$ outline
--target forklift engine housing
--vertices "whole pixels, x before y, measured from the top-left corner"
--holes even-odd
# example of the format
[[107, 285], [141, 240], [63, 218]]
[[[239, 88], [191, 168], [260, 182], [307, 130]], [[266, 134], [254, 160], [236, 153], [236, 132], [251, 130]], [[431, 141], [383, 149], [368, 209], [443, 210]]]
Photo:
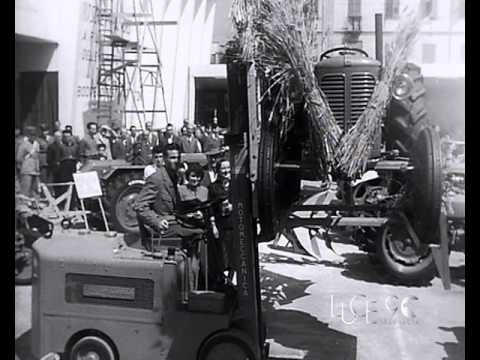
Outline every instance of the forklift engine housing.
[[32, 293], [32, 352], [37, 359], [49, 352], [64, 353], [67, 360], [73, 345], [84, 339], [94, 340], [110, 349], [115, 360], [146, 359], [156, 360], [167, 359], [195, 359], [203, 341], [212, 333], [228, 327], [228, 315], [187, 311], [185, 306], [184, 257], [178, 249], [161, 259], [145, 256], [145, 251], [129, 248], [123, 241], [123, 237], [109, 238], [101, 234], [79, 235], [75, 233], [60, 233], [50, 239], [40, 239], [34, 245]]

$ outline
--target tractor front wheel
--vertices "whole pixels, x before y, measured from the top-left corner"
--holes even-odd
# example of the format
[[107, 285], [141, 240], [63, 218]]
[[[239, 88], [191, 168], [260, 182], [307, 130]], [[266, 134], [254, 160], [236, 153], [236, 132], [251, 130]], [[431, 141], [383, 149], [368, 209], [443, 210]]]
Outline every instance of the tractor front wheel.
[[376, 243], [376, 252], [377, 258], [394, 281], [407, 285], [422, 285], [430, 282], [436, 274], [436, 270], [431, 250], [426, 243], [416, 244], [408, 233], [405, 224], [399, 222], [385, 225], [383, 229], [379, 232], [379, 237]]

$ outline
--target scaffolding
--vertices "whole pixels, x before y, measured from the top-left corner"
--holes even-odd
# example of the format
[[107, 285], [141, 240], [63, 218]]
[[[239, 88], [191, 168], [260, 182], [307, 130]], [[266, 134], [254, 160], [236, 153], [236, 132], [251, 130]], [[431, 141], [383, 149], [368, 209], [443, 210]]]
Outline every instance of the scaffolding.
[[98, 54], [97, 89], [96, 93], [97, 121], [101, 124], [117, 125], [124, 126], [135, 125], [143, 129], [146, 122], [151, 122], [154, 128], [164, 127], [168, 123], [168, 119], [162, 75], [159, 41], [160, 35], [159, 27], [166, 25], [176, 25], [175, 21], [159, 21], [155, 19], [152, 0], [97, 0], [95, 20], [98, 34], [97, 41]]

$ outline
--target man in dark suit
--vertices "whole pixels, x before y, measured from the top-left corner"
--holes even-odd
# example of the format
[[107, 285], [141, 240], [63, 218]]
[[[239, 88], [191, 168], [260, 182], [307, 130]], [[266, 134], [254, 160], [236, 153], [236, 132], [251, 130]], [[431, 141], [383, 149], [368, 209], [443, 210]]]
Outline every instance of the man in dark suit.
[[201, 145], [199, 140], [194, 136], [194, 131], [193, 126], [189, 124], [186, 129], [186, 133], [185, 135], [180, 137], [180, 142], [181, 152], [184, 153], [201, 153], [202, 151]]
[[148, 121], [145, 124], [145, 133], [146, 141], [152, 151], [153, 147], [157, 146], [159, 141], [157, 133], [152, 129], [152, 122]]
[[213, 127], [215, 128], [212, 128], [211, 132], [207, 134], [204, 140], [204, 146], [203, 151], [206, 152], [215, 151], [220, 149], [222, 145], [222, 139], [219, 134], [219, 128], [217, 127]]
[[149, 237], [144, 225], [147, 225], [154, 231], [162, 233], [162, 238], [167, 238], [180, 237], [182, 240], [182, 248], [186, 249], [189, 262], [189, 286], [190, 290], [196, 290], [199, 268], [198, 247], [204, 231], [198, 228], [190, 228], [185, 226], [178, 222], [175, 216], [175, 211], [177, 200], [177, 172], [180, 154], [178, 146], [174, 144], [169, 144], [164, 150], [164, 160], [165, 166], [160, 168], [153, 174], [147, 178], [145, 184], [136, 199], [134, 206], [137, 216], [141, 233], [141, 239], [143, 247], [150, 251], [152, 250]]
[[174, 134], [173, 125], [171, 124], [167, 124], [165, 133], [160, 136], [159, 139], [159, 145], [162, 149], [166, 149], [167, 145], [174, 144], [178, 146], [180, 146], [180, 138]]
[[[147, 178], [145, 184], [137, 197], [134, 207], [137, 213], [138, 218], [141, 223], [147, 225], [155, 231], [162, 231], [163, 237], [178, 237], [187, 238], [192, 236], [201, 235], [203, 231], [187, 228], [178, 223], [175, 217], [175, 211], [177, 199], [177, 186], [178, 178], [177, 173], [180, 153], [177, 145], [171, 144], [164, 149], [164, 167], [159, 168], [156, 172]], [[142, 239], [142, 244], [147, 248], [150, 246]]]

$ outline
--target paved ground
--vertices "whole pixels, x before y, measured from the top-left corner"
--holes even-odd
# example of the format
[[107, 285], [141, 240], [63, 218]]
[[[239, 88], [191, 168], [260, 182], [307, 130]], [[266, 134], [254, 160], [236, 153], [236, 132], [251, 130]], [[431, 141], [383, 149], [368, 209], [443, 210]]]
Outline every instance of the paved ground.
[[[443, 290], [439, 278], [435, 279], [429, 286], [421, 287], [395, 286], [385, 282], [378, 268], [370, 263], [366, 255], [353, 246], [341, 244], [333, 244], [337, 255], [325, 248], [321, 248], [322, 260], [318, 262], [309, 257], [271, 249], [269, 244], [262, 244], [260, 248], [261, 260], [262, 296], [271, 347], [271, 356], [279, 358], [322, 360], [350, 359], [367, 360], [410, 360], [465, 359], [465, 279], [464, 275], [465, 259], [463, 254], [453, 253], [450, 260], [453, 284], [450, 291]], [[15, 287], [15, 316], [16, 360], [29, 360], [30, 299], [31, 287]]]

